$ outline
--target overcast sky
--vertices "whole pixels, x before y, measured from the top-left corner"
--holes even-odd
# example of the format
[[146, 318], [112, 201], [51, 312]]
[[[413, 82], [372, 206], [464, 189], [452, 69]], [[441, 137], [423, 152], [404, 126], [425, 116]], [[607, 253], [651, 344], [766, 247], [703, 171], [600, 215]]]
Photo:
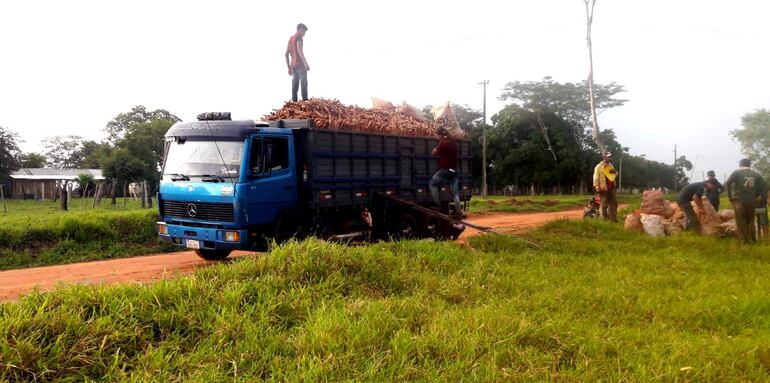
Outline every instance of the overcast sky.
[[[290, 98], [290, 83], [283, 57], [287, 41], [299, 21], [309, 26], [304, 47], [310, 67], [309, 88], [311, 97], [337, 98], [344, 103], [369, 106], [371, 96], [422, 106], [449, 100], [481, 109], [483, 88], [477, 82], [488, 79], [488, 117], [505, 105], [497, 99], [505, 82], [538, 80], [550, 75], [558, 82], [578, 82], [587, 77], [584, 6], [582, 0], [434, 1], [301, 1], [269, 2], [247, 1], [29, 1], [0, 1], [0, 125], [20, 133], [25, 151], [41, 151], [40, 140], [53, 135], [74, 134], [100, 141], [105, 122], [136, 105], [166, 109], [187, 121], [204, 111], [232, 111], [234, 118], [258, 119]], [[770, 2], [758, 0], [711, 1], [707, 0], [598, 0], [593, 28], [595, 80], [600, 83], [614, 81], [626, 86], [627, 105], [601, 114], [600, 127], [614, 130], [622, 144], [651, 159], [672, 163], [674, 145], [696, 165], [693, 178], [700, 180], [704, 171], [714, 168], [719, 176], [734, 169], [741, 155], [737, 144], [730, 139], [729, 131], [740, 127], [740, 116], [759, 108], [770, 108]]]

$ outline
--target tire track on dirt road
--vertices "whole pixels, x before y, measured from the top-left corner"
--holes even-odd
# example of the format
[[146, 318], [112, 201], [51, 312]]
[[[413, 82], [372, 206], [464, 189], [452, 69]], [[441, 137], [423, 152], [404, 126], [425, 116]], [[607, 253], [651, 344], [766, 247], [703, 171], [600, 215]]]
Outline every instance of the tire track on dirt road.
[[[51, 290], [58, 285], [77, 284], [98, 284], [139, 283], [171, 278], [192, 273], [197, 269], [219, 263], [201, 259], [195, 255], [193, 251], [185, 251], [171, 253], [61, 265], [12, 270], [0, 271], [0, 302], [15, 299], [36, 288], [42, 291]], [[582, 219], [583, 210], [570, 210], [561, 212], [545, 213], [496, 213], [480, 215], [470, 215], [467, 220], [479, 225], [493, 228], [503, 232], [519, 232], [531, 229], [557, 219]], [[227, 259], [234, 259], [256, 255], [259, 253], [236, 251]], [[461, 241], [479, 233], [476, 229], [467, 228], [460, 238]]]

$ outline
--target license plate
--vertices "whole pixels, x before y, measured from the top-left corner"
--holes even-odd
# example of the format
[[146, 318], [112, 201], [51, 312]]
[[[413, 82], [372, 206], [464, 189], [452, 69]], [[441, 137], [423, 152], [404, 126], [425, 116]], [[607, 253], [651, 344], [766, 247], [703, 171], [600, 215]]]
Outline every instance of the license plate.
[[192, 249], [200, 249], [200, 244], [199, 240], [192, 240], [188, 239], [187, 241], [186, 239], [186, 247]]

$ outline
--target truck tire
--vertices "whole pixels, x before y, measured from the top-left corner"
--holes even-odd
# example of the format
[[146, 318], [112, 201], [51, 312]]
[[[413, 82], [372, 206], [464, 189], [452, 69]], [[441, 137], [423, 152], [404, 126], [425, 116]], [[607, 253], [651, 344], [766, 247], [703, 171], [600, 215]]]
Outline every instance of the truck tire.
[[301, 239], [303, 236], [299, 220], [296, 216], [289, 214], [282, 214], [275, 226], [275, 232], [273, 237], [278, 245], [288, 241], [293, 238]]
[[199, 257], [204, 259], [213, 261], [222, 260], [229, 256], [232, 250], [222, 250], [200, 249], [196, 249], [195, 252]]
[[418, 232], [418, 228], [416, 220], [412, 214], [406, 213], [401, 213], [397, 218], [393, 227], [392, 231], [393, 237], [400, 240], [403, 239], [413, 239], [417, 236]]
[[421, 218], [420, 225], [420, 237], [425, 238], [432, 238], [436, 240], [442, 240], [446, 239], [446, 238], [443, 232], [441, 220], [437, 217], [432, 215], [427, 214], [423, 214]]
[[456, 228], [453, 223], [448, 223], [447, 227], [447, 231], [446, 233], [447, 239], [456, 240], [458, 239], [460, 235], [464, 232], [465, 228], [464, 226], [461, 228]]

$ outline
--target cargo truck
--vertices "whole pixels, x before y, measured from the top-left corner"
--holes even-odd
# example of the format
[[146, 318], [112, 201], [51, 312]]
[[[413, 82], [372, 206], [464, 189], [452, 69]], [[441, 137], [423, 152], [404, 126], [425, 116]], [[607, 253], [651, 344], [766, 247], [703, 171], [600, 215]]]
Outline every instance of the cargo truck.
[[466, 140], [459, 141], [458, 153], [461, 206], [452, 206], [449, 185], [441, 185], [441, 206], [436, 206], [431, 197], [428, 182], [437, 169], [437, 158], [430, 155], [438, 140], [433, 137], [415, 137], [351, 131], [315, 129], [312, 120], [284, 120], [264, 122], [230, 120], [228, 114], [202, 114], [197, 121], [177, 122], [166, 133], [166, 149], [158, 198], [160, 217], [158, 232], [163, 239], [195, 251], [200, 257], [211, 260], [224, 259], [233, 250], [264, 250], [272, 241], [281, 242], [294, 237], [316, 236], [329, 239], [348, 240], [403, 238], [456, 238], [464, 228], [446, 215], [468, 207], [472, 188], [470, 143]]

